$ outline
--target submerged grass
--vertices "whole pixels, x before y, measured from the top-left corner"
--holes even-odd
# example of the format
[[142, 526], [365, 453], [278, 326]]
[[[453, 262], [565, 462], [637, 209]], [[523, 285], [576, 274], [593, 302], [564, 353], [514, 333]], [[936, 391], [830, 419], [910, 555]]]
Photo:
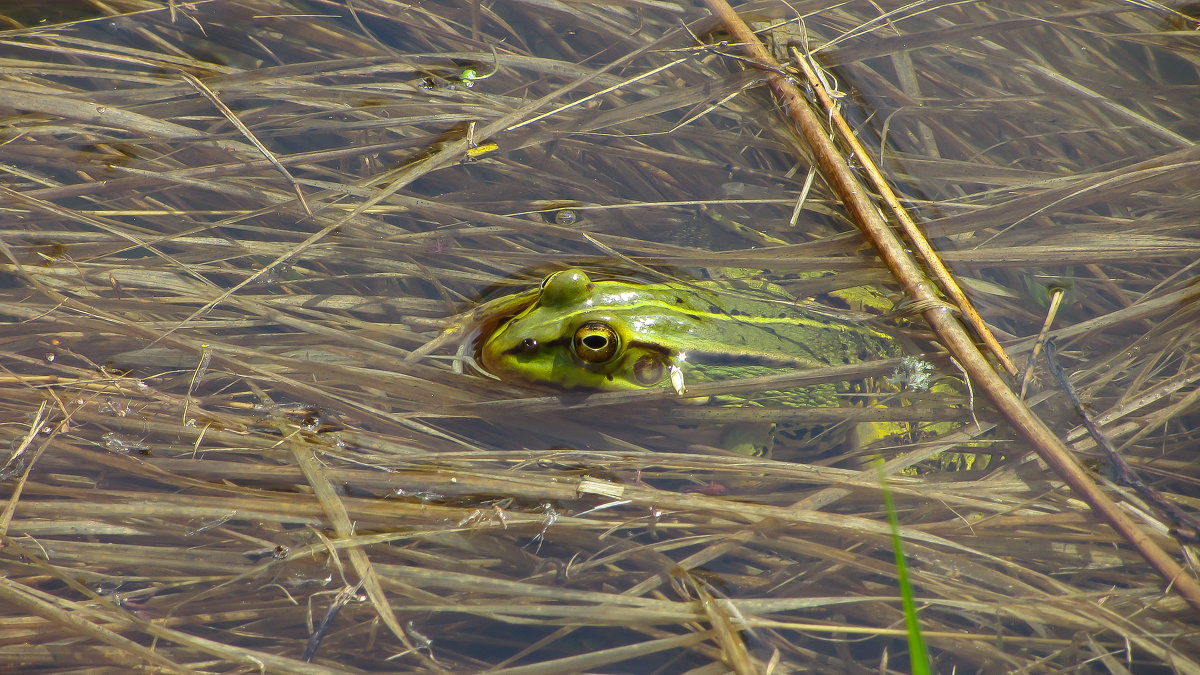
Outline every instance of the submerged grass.
[[[65, 3], [58, 17], [8, 13], [0, 40], [0, 313], [0, 433], [12, 444], [4, 475], [0, 665], [29, 672], [100, 666], [171, 670], [610, 672], [901, 670], [888, 657], [906, 649], [905, 619], [878, 479], [858, 455], [731, 457], [712, 448], [712, 423], [762, 412], [678, 405], [669, 391], [554, 397], [463, 372], [457, 349], [476, 301], [535, 283], [547, 271], [574, 264], [636, 275], [752, 267], [803, 298], [887, 278], [820, 180], [811, 181], [755, 72], [720, 48], [694, 49], [714, 28], [703, 10], [671, 4], [302, 2], [153, 2]], [[1199, 509], [1196, 277], [1200, 63], [1192, 20], [1164, 9], [1098, 1], [1048, 15], [1044, 4], [930, 4], [752, 3], [743, 14], [776, 27], [771, 38], [803, 42], [838, 79], [843, 109], [1019, 366], [1028, 358], [1046, 312], [1034, 299], [1040, 287], [1071, 288], [1051, 332], [1080, 395], [1141, 477], [1185, 509]], [[787, 415], [832, 426], [873, 416], [968, 422], [955, 436], [882, 449], [933, 670], [1200, 670], [1200, 638], [1193, 613], [1012, 438], [983, 401], [934, 396], [903, 409], [794, 410]], [[1101, 456], [1037, 369], [1028, 400], [1087, 463]], [[988, 469], [900, 476], [972, 435], [993, 457]], [[1171, 524], [1119, 486], [1107, 486], [1160, 544], [1196, 571], [1195, 546], [1170, 537]], [[955, 366], [932, 354], [942, 377], [957, 377]], [[494, 155], [467, 155], [486, 140], [499, 144]], [[494, 75], [465, 87], [466, 68]], [[913, 328], [913, 349], [932, 345]]]

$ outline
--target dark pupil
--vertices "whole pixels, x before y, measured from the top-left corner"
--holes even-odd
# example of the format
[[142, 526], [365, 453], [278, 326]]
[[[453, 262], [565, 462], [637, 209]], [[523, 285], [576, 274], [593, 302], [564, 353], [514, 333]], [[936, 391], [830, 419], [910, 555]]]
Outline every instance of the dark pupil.
[[523, 351], [526, 353], [531, 353], [537, 350], [538, 344], [536, 340], [532, 338], [525, 338], [521, 343]]
[[583, 344], [590, 349], [597, 350], [603, 349], [607, 343], [607, 338], [601, 335], [589, 335], [582, 339]]

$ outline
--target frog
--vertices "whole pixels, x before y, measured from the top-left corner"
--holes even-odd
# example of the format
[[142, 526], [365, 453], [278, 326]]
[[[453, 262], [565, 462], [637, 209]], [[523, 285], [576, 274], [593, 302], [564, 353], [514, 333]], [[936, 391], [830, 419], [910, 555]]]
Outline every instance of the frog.
[[[686, 397], [691, 384], [894, 358], [904, 353], [896, 335], [858, 316], [847, 316], [834, 309], [799, 303], [780, 286], [749, 278], [686, 282], [674, 280], [641, 281], [619, 278], [594, 279], [584, 269], [570, 268], [548, 274], [539, 286], [503, 300], [504, 312], [477, 341], [477, 359], [483, 370], [502, 380], [580, 391], [629, 391], [671, 387], [679, 397]], [[826, 383], [779, 391], [760, 392], [758, 398], [719, 396], [714, 402], [723, 405], [839, 406], [845, 403], [854, 383]], [[769, 455], [776, 428], [772, 425], [729, 423], [721, 436], [721, 446], [740, 455]], [[857, 437], [875, 439], [897, 431], [894, 423], [864, 423], [857, 426]]]

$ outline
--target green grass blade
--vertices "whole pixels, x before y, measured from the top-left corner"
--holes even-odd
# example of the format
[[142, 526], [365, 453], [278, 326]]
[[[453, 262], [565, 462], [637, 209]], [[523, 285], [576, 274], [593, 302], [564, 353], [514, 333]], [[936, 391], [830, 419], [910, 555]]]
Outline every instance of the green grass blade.
[[894, 501], [880, 462], [880, 482], [891, 532], [898, 582], [900, 588], [910, 651], [911, 672], [915, 675], [927, 675], [931, 672], [929, 655], [926, 649], [916, 612], [912, 589], [908, 574]]

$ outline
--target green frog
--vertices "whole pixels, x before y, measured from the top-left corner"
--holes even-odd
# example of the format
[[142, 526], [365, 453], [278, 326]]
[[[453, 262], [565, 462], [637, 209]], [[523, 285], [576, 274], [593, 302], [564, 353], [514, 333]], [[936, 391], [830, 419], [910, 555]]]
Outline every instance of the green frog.
[[[569, 389], [612, 391], [670, 387], [682, 397], [690, 384], [755, 376], [896, 357], [902, 353], [896, 337], [865, 322], [840, 316], [834, 311], [801, 306], [780, 287], [748, 279], [715, 281], [642, 283], [618, 279], [594, 280], [578, 268], [548, 274], [539, 287], [503, 300], [498, 317], [479, 338], [477, 356], [482, 367], [494, 376]], [[764, 393], [751, 398], [720, 397], [723, 404], [806, 406], [837, 406], [846, 403], [853, 384], [829, 383]], [[758, 433], [754, 425], [728, 424], [720, 444], [735, 452], [759, 455], [769, 452], [774, 430]], [[894, 424], [870, 423], [870, 435], [875, 438], [896, 432]]]

